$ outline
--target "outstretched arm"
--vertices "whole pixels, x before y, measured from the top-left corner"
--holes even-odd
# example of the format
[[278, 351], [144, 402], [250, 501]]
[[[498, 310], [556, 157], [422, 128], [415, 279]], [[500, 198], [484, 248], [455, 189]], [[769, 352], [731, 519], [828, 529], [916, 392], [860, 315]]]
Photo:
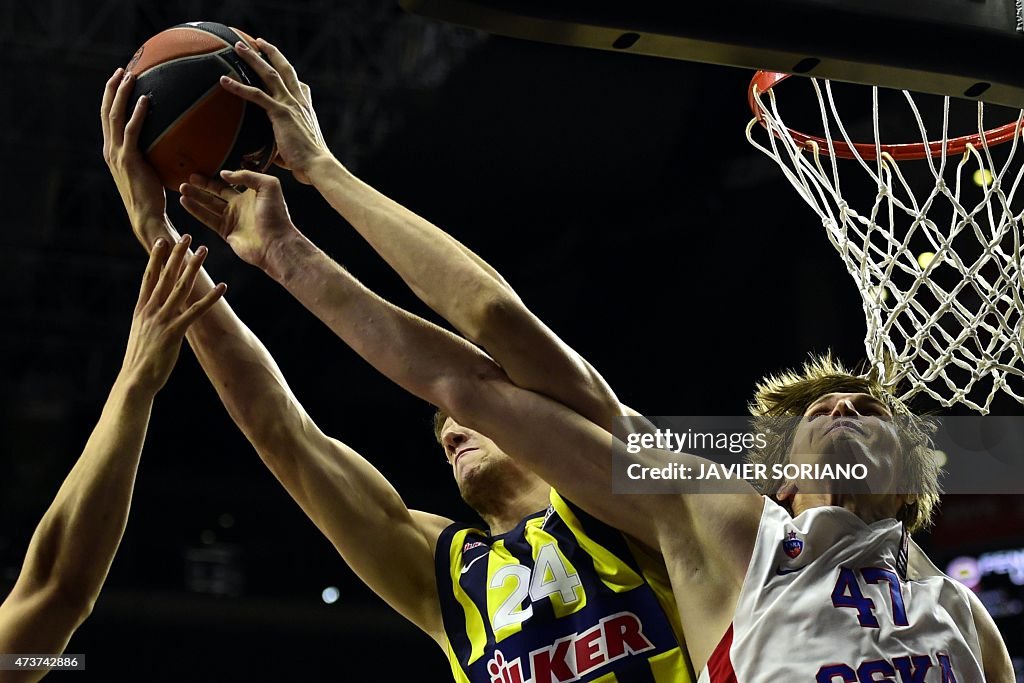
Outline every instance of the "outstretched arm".
[[[271, 94], [226, 78], [223, 87], [268, 110], [286, 166], [302, 181], [313, 184], [327, 200], [399, 274], [420, 299], [448, 321], [466, 338], [483, 347], [501, 366], [514, 383], [556, 399], [610, 431], [613, 418], [623, 412], [614, 393], [597, 371], [532, 313], [503, 278], [482, 259], [444, 231], [355, 177], [325, 148], [307, 87], [300, 82], [293, 67], [274, 45], [258, 39], [270, 63], [247, 49], [236, 50], [262, 77]], [[199, 181], [197, 189], [209, 189], [209, 183]]]
[[[711, 622], [724, 628], [731, 616], [730, 596], [742, 584], [764, 501], [742, 480], [695, 484], [694, 492], [733, 495], [612, 495], [613, 451], [626, 446], [606, 430], [557, 401], [511, 382], [501, 367], [473, 344], [390, 304], [372, 293], [312, 244], [287, 219], [279, 181], [271, 176], [244, 171], [224, 174], [231, 183], [252, 188], [241, 194], [222, 182], [216, 193], [182, 199], [192, 212], [220, 234], [240, 257], [268, 273], [367, 361], [406, 390], [444, 409], [458, 422], [492, 438], [500, 448], [592, 514], [665, 555], [667, 564], [671, 556], [684, 583], [673, 588], [688, 601], [686, 613], [718, 615]], [[643, 450], [631, 457], [641, 466], [664, 467], [667, 453]], [[689, 454], [671, 454], [672, 459], [697, 471], [708, 462]], [[277, 206], [276, 221], [255, 208]], [[697, 642], [709, 653], [714, 644]], [[716, 640], [720, 632], [707, 630]]]
[[[434, 576], [433, 545], [448, 520], [408, 509], [391, 484], [360, 454], [320, 430], [291, 391], [275, 361], [257, 337], [246, 327], [224, 300], [189, 331], [188, 340], [228, 412], [278, 480], [366, 584], [403, 615], [443, 645], [443, 632]], [[146, 99], [140, 100], [126, 125], [124, 119], [130, 85], [117, 86], [116, 75], [108, 84], [102, 112], [107, 160], [140, 242], [148, 246], [157, 235], [177, 241], [177, 234], [164, 214], [164, 192], [153, 171], [142, 158], [137, 147], [138, 128], [145, 113]], [[208, 290], [213, 283], [205, 272], [200, 270], [196, 293]]]
[[242, 259], [266, 271], [367, 361], [406, 390], [448, 411], [457, 421], [491, 437], [506, 452], [519, 459], [549, 483], [608, 522], [656, 547], [650, 509], [657, 502], [654, 497], [611, 497], [611, 434], [557, 401], [512, 383], [502, 368], [476, 346], [379, 298], [305, 238], [288, 219], [279, 181], [271, 176], [245, 171], [222, 174], [232, 184], [254, 188], [240, 194], [224, 182], [215, 183], [216, 193], [185, 193], [184, 206], [222, 236]]
[[[57, 654], [62, 653], [74, 631], [89, 615], [101, 589], [125, 529], [135, 479], [154, 396], [164, 384], [175, 363], [186, 328], [214, 303], [224, 291], [223, 284], [189, 306], [186, 302], [205, 251], [183, 268], [184, 248], [175, 248], [168, 260], [169, 245], [163, 241], [153, 249], [135, 309], [124, 362], [97, 423], [81, 455], [34, 532], [20, 574], [9, 596], [0, 607], [0, 653]], [[46, 671], [16, 672], [0, 672], [1, 681], [27, 681], [40, 679]]]

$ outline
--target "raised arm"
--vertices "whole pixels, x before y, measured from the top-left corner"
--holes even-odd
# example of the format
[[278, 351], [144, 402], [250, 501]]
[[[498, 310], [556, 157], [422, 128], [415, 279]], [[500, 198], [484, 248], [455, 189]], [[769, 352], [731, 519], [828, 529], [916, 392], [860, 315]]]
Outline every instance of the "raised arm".
[[[698, 482], [693, 495], [612, 495], [613, 451], [626, 445], [604, 429], [559, 402], [511, 382], [499, 365], [472, 343], [396, 307], [372, 293], [306, 239], [287, 219], [279, 182], [271, 176], [244, 171], [224, 175], [233, 184], [253, 188], [241, 194], [222, 183], [217, 193], [182, 199], [246, 261], [263, 269], [375, 368], [412, 393], [444, 409], [459, 423], [489, 436], [502, 449], [590, 513], [663, 554], [675, 577], [673, 587], [682, 612], [702, 615], [701, 624], [712, 624], [697, 641], [695, 660], [708, 655], [728, 622], [753, 546], [764, 501], [743, 481]], [[642, 466], [663, 467], [668, 457], [697, 471], [708, 462], [691, 455], [642, 450], [631, 457]], [[280, 208], [257, 214], [256, 206]]]
[[[188, 340], [229, 413], [271, 471], [362, 580], [394, 608], [443, 645], [443, 631], [434, 575], [433, 546], [447, 519], [409, 510], [391, 484], [367, 461], [348, 446], [323, 434], [295, 397], [267, 349], [222, 300], [189, 332]], [[135, 143], [147, 103], [141, 99], [127, 125], [123, 121], [130, 84], [117, 85], [116, 76], [108, 83], [103, 108], [106, 157], [136, 234], [145, 247], [158, 235], [174, 240], [178, 237], [165, 214], [165, 196], [153, 170], [143, 161]], [[213, 286], [205, 271], [200, 271], [195, 291], [200, 294]]]
[[[8, 598], [0, 606], [0, 653], [48, 655], [61, 654], [75, 630], [89, 615], [104, 582], [125, 529], [136, 473], [155, 395], [162, 388], [175, 363], [186, 328], [215, 302], [225, 290], [222, 284], [191, 305], [185, 304], [204, 254], [182, 269], [184, 248], [176, 248], [168, 260], [169, 244], [162, 242], [153, 249], [133, 315], [125, 359], [97, 423], [83, 451], [32, 536], [20, 574]], [[40, 679], [46, 671], [0, 671], [0, 681], [31, 681]]]
[[183, 196], [183, 205], [219, 233], [242, 259], [266, 271], [369, 363], [408, 391], [448, 411], [458, 422], [490, 436], [508, 454], [519, 459], [538, 475], [597, 516], [656, 547], [651, 510], [659, 501], [650, 496], [611, 497], [611, 434], [555, 400], [512, 383], [502, 368], [473, 344], [391, 304], [374, 294], [305, 238], [288, 219], [279, 181], [271, 176], [243, 171], [223, 174], [231, 184], [254, 188], [242, 194], [223, 182], [217, 183], [216, 192]]
[[399, 274], [420, 299], [448, 321], [466, 338], [483, 347], [502, 367], [514, 383], [556, 399], [591, 420], [611, 430], [612, 418], [623, 413], [616, 396], [598, 372], [533, 314], [503, 278], [482, 259], [438, 227], [353, 176], [326, 148], [319, 130], [308, 87], [300, 82], [293, 67], [275, 46], [260, 39], [257, 43], [267, 56], [269, 63], [248, 49], [237, 48], [237, 52], [261, 75], [270, 93], [224, 78], [224, 88], [268, 110], [285, 164], [303, 182], [311, 183]]

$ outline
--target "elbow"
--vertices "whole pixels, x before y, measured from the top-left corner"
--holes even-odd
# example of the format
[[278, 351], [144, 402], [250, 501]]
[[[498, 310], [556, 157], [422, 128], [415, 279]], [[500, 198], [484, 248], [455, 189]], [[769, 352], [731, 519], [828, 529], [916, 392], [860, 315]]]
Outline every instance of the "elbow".
[[486, 349], [497, 340], [517, 334], [532, 316], [530, 312], [514, 292], [504, 291], [489, 292], [471, 303], [471, 308], [464, 317], [467, 321], [466, 328], [463, 333], [472, 341]]
[[30, 597], [33, 602], [42, 606], [42, 610], [54, 624], [61, 624], [69, 628], [76, 628], [92, 614], [110, 564], [102, 564], [103, 550], [97, 550], [95, 556], [90, 555], [77, 544], [70, 542], [70, 535], [75, 533], [65, 515], [51, 510], [44, 517], [37, 528], [30, 544], [24, 565], [12, 593]]
[[74, 629], [80, 627], [92, 614], [99, 596], [98, 593], [87, 595], [69, 596], [65, 603], [65, 605], [71, 621], [74, 625]]
[[288, 452], [311, 427], [311, 420], [286, 387], [282, 387], [260, 394], [249, 394], [246, 400], [228, 406], [228, 411], [236, 425], [254, 447], [261, 453], [277, 453]]
[[248, 420], [246, 426], [241, 429], [253, 447], [260, 453], [275, 453], [286, 451], [294, 444], [293, 429], [284, 419], [276, 419], [261, 416]]
[[77, 581], [75, 577], [55, 576], [46, 585], [40, 588], [42, 601], [47, 606], [45, 612], [51, 616], [53, 623], [64, 623], [72, 632], [84, 623], [92, 614], [99, 596], [100, 586], [95, 586], [86, 581]]
[[437, 406], [452, 417], [459, 424], [478, 431], [488, 432], [489, 416], [502, 412], [495, 407], [502, 398], [503, 389], [511, 385], [505, 373], [493, 363], [481, 364], [464, 373], [455, 376], [449, 375], [439, 379], [434, 391]]

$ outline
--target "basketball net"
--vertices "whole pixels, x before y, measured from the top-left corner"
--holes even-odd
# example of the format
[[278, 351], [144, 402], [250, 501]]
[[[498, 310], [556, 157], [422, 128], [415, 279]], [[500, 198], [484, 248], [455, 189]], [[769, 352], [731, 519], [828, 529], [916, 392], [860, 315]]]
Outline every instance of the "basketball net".
[[[1024, 175], [1024, 159], [1016, 160], [1024, 112], [1014, 122], [989, 131], [984, 128], [984, 104], [977, 103], [977, 134], [949, 138], [949, 97], [944, 98], [941, 139], [931, 142], [912, 93], [902, 91], [919, 128], [922, 143], [886, 145], [879, 138], [879, 88], [872, 87], [873, 142], [855, 144], [839, 114], [829, 81], [810, 80], [817, 98], [824, 135], [818, 138], [788, 128], [780, 115], [773, 87], [787, 76], [760, 72], [751, 84], [750, 104], [755, 117], [747, 127], [748, 141], [775, 161], [801, 197], [820, 217], [825, 231], [860, 291], [867, 324], [865, 343], [868, 361], [887, 387], [904, 400], [923, 392], [946, 408], [959, 403], [985, 414], [1000, 390], [1024, 405], [1024, 350], [1022, 344], [1024, 309], [1024, 273], [1021, 266], [1022, 199], [1017, 195]], [[843, 197], [839, 169], [858, 164], [878, 190], [872, 204], [854, 208]], [[907, 182], [910, 171], [899, 166], [910, 161], [926, 166], [930, 174], [915, 170], [931, 188]], [[757, 122], [769, 133], [767, 143], [756, 140]], [[991, 148], [1005, 141], [997, 164]], [[971, 181], [980, 172], [982, 189]]]

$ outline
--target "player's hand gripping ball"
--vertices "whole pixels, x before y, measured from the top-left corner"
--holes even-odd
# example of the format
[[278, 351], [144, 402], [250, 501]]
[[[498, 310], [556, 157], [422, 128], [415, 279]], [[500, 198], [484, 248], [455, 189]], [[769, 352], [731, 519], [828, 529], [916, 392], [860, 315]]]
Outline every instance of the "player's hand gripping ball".
[[273, 130], [265, 111], [228, 92], [218, 84], [220, 76], [225, 75], [251, 86], [263, 87], [261, 80], [232, 48], [240, 39], [258, 53], [255, 41], [243, 31], [213, 22], [193, 22], [173, 27], [152, 37], [141, 46], [126, 67], [135, 77], [134, 89], [128, 101], [135, 103], [142, 94], [149, 98], [148, 111], [140, 133], [139, 146], [165, 186], [174, 191], [194, 173], [215, 178], [221, 169], [264, 171], [276, 156]]

